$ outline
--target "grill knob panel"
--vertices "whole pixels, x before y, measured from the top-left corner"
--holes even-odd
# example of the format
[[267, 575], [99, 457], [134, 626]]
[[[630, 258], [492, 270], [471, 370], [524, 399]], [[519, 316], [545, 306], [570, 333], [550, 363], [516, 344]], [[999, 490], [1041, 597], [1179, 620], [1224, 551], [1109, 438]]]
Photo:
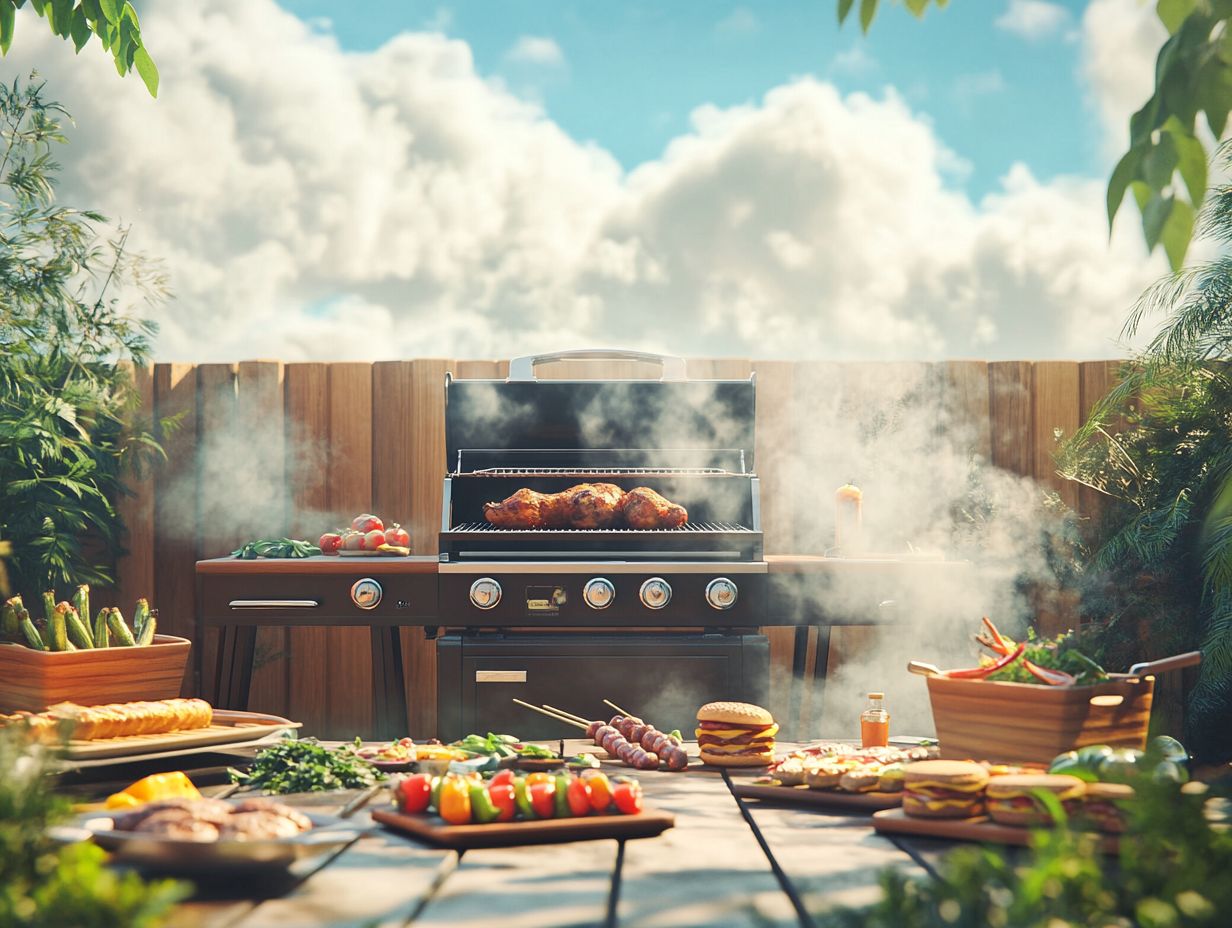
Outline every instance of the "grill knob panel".
[[469, 597], [473, 605], [482, 610], [488, 610], [493, 608], [499, 603], [502, 593], [502, 588], [497, 580], [485, 576], [474, 581], [470, 588]]
[[738, 596], [738, 587], [730, 578], [720, 577], [710, 581], [705, 588], [705, 597], [708, 604], [716, 610], [728, 610], [736, 603]]
[[616, 594], [614, 586], [610, 580], [601, 577], [590, 579], [583, 587], [583, 598], [587, 605], [593, 609], [599, 610], [606, 609], [614, 600]]
[[351, 586], [350, 593], [352, 601], [358, 608], [366, 610], [376, 609], [383, 597], [383, 590], [379, 582], [371, 578], [363, 578], [358, 580]]
[[640, 587], [639, 598], [643, 605], [650, 609], [656, 610], [664, 608], [670, 602], [672, 591], [670, 584], [664, 579], [659, 577], [654, 577], [645, 581]]

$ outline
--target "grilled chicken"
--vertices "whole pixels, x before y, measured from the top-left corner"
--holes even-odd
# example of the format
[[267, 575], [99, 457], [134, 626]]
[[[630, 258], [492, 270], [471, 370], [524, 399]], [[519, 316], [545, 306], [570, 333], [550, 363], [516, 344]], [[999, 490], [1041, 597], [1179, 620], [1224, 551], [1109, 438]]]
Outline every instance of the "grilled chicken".
[[652, 489], [645, 487], [637, 487], [625, 494], [621, 507], [626, 524], [633, 529], [657, 529], [676, 528], [686, 523], [688, 519], [688, 512], [683, 506], [671, 502]]
[[502, 528], [532, 529], [547, 528], [596, 529], [624, 525], [637, 529], [676, 528], [688, 521], [687, 511], [680, 505], [672, 503], [653, 490], [645, 487], [636, 488], [627, 493], [610, 483], [580, 484], [555, 494], [543, 494], [523, 487], [502, 501], [486, 503], [484, 507], [485, 518], [490, 524]]
[[526, 488], [520, 489], [503, 501], [486, 503], [483, 514], [489, 523], [502, 528], [532, 529], [537, 528], [604, 528], [613, 526], [621, 517], [621, 503], [624, 493], [620, 488], [610, 484], [580, 484], [556, 494], [542, 494]]

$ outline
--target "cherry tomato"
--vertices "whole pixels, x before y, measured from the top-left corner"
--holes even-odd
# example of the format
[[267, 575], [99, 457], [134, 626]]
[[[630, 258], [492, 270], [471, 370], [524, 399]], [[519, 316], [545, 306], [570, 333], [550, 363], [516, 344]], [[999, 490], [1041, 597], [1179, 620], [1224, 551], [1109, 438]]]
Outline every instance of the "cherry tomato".
[[368, 513], [357, 516], [352, 522], [352, 528], [356, 531], [367, 533], [373, 531], [381, 531], [383, 536], [384, 528], [384, 522], [378, 517]]
[[569, 783], [567, 789], [567, 799], [571, 816], [582, 817], [592, 813], [592, 789], [587, 780], [575, 776]]
[[515, 789], [511, 782], [498, 783], [494, 781], [488, 785], [488, 794], [492, 804], [500, 811], [496, 820], [502, 822], [510, 821], [514, 819], [517, 808], [515, 798]]
[[323, 554], [328, 555], [337, 554], [342, 544], [342, 538], [340, 534], [331, 532], [326, 532], [320, 538], [318, 544]]
[[444, 820], [450, 824], [470, 824], [472, 819], [471, 802], [469, 792], [469, 784], [465, 778], [457, 777], [446, 777], [440, 788], [438, 812]]
[[342, 534], [341, 547], [346, 550], [360, 550], [362, 546], [364, 537], [362, 533], [349, 530]]
[[605, 814], [612, 804], [612, 785], [607, 776], [601, 772], [595, 771], [582, 775], [590, 790], [590, 800], [592, 809], [599, 814]]
[[537, 817], [548, 819], [553, 818], [555, 814], [555, 783], [549, 779], [545, 782], [528, 783], [528, 790], [532, 807]]
[[533, 785], [537, 783], [543, 783], [554, 782], [553, 777], [548, 773], [541, 771], [537, 771], [527, 774], [526, 781], [528, 785]]
[[395, 790], [395, 797], [399, 810], [404, 813], [414, 814], [425, 812], [430, 803], [432, 791], [432, 776], [427, 774], [416, 774], [399, 781]]
[[410, 538], [409, 533], [398, 524], [394, 522], [390, 527], [386, 528], [384, 533], [385, 543], [396, 546], [405, 547], [409, 547], [410, 543]]
[[506, 784], [512, 784], [516, 778], [513, 769], [506, 768], [498, 771], [489, 782], [490, 785]]
[[613, 799], [619, 812], [623, 814], [636, 814], [642, 812], [642, 791], [640, 785], [633, 781], [626, 780], [616, 783], [613, 789]]

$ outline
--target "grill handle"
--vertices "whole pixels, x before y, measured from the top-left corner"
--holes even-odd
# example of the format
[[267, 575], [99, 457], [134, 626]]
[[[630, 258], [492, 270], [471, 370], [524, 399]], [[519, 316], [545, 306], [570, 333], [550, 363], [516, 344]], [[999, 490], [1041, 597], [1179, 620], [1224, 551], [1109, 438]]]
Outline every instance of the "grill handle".
[[685, 358], [630, 349], [598, 348], [567, 350], [519, 357], [510, 360], [508, 382], [537, 381], [534, 368], [540, 364], [563, 360], [633, 360], [660, 364], [662, 371], [660, 381], [687, 381]]

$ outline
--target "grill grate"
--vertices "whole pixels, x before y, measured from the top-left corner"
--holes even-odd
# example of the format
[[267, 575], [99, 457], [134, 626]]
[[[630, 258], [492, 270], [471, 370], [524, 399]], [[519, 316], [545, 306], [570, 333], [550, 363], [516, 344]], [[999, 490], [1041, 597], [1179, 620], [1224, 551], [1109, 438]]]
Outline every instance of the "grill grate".
[[676, 468], [654, 467], [617, 467], [607, 468], [585, 467], [493, 467], [470, 471], [465, 476], [514, 477], [518, 476], [627, 477], [726, 476], [741, 476], [722, 468]]
[[500, 527], [484, 522], [471, 522], [454, 526], [450, 531], [455, 534], [492, 533], [511, 534], [536, 534], [541, 533], [564, 534], [641, 534], [645, 535], [723, 533], [752, 533], [751, 529], [734, 523], [712, 522], [686, 523], [679, 527], [668, 529], [641, 529], [619, 528], [584, 529], [527, 529]]

